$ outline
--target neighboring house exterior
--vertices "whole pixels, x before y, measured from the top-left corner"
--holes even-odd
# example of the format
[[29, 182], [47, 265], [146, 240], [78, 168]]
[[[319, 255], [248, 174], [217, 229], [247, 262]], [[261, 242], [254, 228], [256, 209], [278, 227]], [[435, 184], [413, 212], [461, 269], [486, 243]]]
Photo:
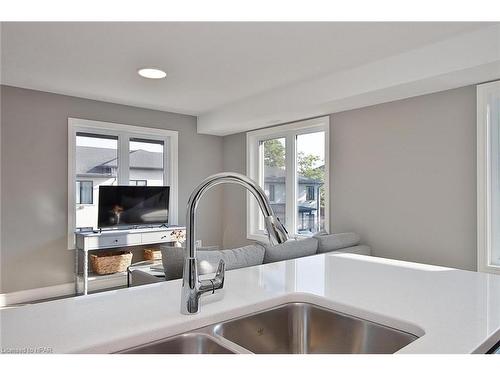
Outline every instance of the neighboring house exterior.
[[[117, 185], [117, 149], [77, 146], [76, 151], [76, 229], [81, 228], [90, 227], [97, 228], [98, 206], [98, 199], [99, 185]], [[151, 152], [143, 150], [130, 151], [130, 166], [129, 175], [130, 185], [145, 186], [162, 186], [164, 173], [163, 168], [163, 152]]]
[[[320, 181], [299, 175], [298, 180], [297, 200], [298, 212], [297, 229], [298, 233], [308, 234], [318, 232], [323, 226], [324, 214], [320, 207], [320, 187], [324, 184]], [[285, 170], [278, 167], [272, 167], [266, 166], [264, 169], [264, 189], [266, 194], [270, 200], [272, 208], [275, 213], [285, 225], [285, 205], [286, 201], [285, 178]]]

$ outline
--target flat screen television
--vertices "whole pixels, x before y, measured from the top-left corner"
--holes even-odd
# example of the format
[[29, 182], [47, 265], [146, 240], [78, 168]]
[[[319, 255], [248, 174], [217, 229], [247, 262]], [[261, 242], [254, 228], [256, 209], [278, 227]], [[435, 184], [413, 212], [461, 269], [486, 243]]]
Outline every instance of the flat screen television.
[[168, 224], [169, 194], [170, 187], [166, 186], [99, 186], [98, 223], [99, 228], [142, 226]]

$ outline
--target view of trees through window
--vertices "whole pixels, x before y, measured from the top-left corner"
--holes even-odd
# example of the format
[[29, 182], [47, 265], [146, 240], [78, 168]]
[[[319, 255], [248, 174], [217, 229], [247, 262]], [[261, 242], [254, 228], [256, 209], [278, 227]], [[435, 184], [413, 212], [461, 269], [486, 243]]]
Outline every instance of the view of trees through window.
[[[260, 145], [263, 145], [264, 161], [263, 160], [264, 188], [265, 192], [271, 202], [271, 205], [275, 214], [284, 225], [286, 225], [286, 188], [285, 184], [286, 176], [285, 153], [285, 146], [286, 142], [285, 138], [278, 138], [263, 141]], [[263, 228], [263, 222], [259, 223], [262, 230]]]
[[297, 180], [296, 184], [297, 197], [297, 221], [297, 233], [307, 235], [316, 233], [324, 229], [325, 213], [325, 194], [324, 190], [325, 176], [325, 131], [309, 133], [296, 135], [296, 150]]
[[[325, 132], [320, 132], [298, 134], [295, 138], [297, 158], [296, 162], [297, 170], [296, 192], [297, 208], [296, 233], [306, 235], [311, 235], [323, 229], [325, 217], [325, 196], [324, 192], [325, 172], [325, 162], [324, 158], [325, 150]], [[273, 209], [282, 222], [286, 224], [285, 202], [286, 194], [286, 147], [285, 138], [277, 138], [260, 142], [263, 147], [264, 187], [266, 194], [270, 197], [270, 186], [273, 186], [273, 199], [271, 204]]]

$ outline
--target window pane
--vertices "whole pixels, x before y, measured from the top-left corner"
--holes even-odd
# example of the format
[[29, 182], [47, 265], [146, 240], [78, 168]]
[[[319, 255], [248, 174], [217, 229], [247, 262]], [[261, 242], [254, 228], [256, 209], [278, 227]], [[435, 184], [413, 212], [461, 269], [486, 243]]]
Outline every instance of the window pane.
[[147, 186], [147, 181], [145, 180], [130, 180], [129, 183], [129, 185], [134, 186]]
[[129, 177], [131, 185], [140, 186], [162, 186], [165, 184], [164, 177], [164, 142], [160, 141], [139, 139], [132, 138], [130, 141], [130, 164]]
[[489, 119], [491, 126], [491, 137], [490, 135], [491, 149], [491, 207], [491, 250], [489, 262], [491, 265], [500, 266], [500, 91], [496, 94], [491, 94], [488, 99]]
[[[275, 214], [285, 226], [286, 224], [286, 215], [285, 211], [286, 199], [286, 188], [285, 183], [286, 179], [285, 154], [286, 150], [285, 145], [285, 138], [279, 138], [260, 142], [263, 160], [261, 161], [262, 169], [262, 175], [264, 183], [264, 189], [267, 196], [271, 202], [271, 206]], [[260, 214], [260, 229], [263, 229], [263, 221]]]
[[93, 182], [91, 181], [77, 181], [76, 184], [76, 203], [79, 204], [92, 204], [93, 202]]
[[118, 138], [114, 137], [83, 133], [77, 133], [76, 140], [76, 179], [78, 180], [76, 186], [76, 228], [87, 227], [97, 227], [98, 189], [99, 185], [117, 185], [118, 155], [117, 151], [118, 147]]
[[81, 203], [80, 190], [81, 190], [80, 181], [76, 181], [76, 204], [80, 204]]
[[324, 184], [325, 178], [325, 132], [314, 132], [316, 133], [301, 134], [296, 137], [297, 162], [297, 185], [296, 189], [297, 195], [297, 234], [311, 235], [324, 229], [325, 213]]

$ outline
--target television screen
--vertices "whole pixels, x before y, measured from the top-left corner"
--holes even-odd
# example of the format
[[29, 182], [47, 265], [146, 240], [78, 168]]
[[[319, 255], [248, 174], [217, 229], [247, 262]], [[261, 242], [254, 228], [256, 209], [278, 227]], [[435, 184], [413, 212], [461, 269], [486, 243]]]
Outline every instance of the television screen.
[[169, 193], [169, 186], [99, 186], [98, 223], [99, 228], [112, 227], [144, 225], [163, 224], [168, 223]]

